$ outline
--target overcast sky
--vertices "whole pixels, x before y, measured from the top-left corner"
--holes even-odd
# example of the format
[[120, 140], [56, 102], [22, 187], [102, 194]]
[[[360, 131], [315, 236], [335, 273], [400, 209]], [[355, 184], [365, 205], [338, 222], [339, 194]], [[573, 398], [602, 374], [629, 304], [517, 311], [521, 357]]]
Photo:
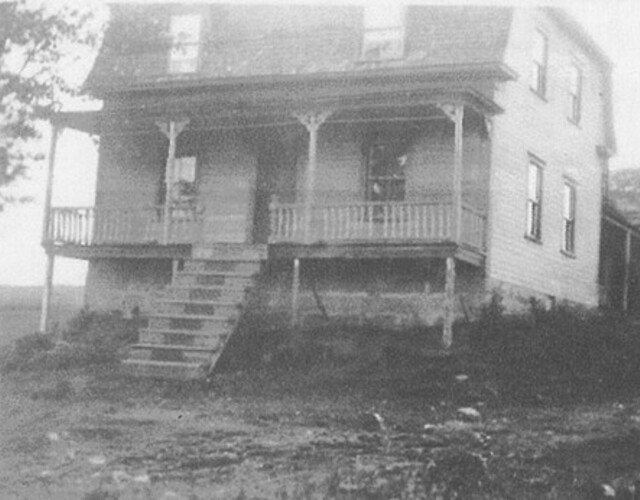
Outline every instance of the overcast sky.
[[[580, 22], [601, 46], [614, 62], [614, 104], [615, 122], [618, 145], [618, 155], [611, 161], [612, 168], [640, 167], [640, 0], [558, 0], [546, 3], [564, 7]], [[19, 191], [34, 196], [34, 202], [23, 206], [9, 207], [4, 213], [0, 213], [0, 284], [29, 285], [40, 285], [44, 280], [44, 253], [40, 246], [44, 184], [44, 165], [31, 173], [31, 179], [20, 184]], [[75, 206], [92, 205], [96, 156], [91, 140], [79, 134], [67, 133], [60, 142], [54, 191], [54, 204], [61, 206]], [[56, 259], [55, 282], [59, 284], [83, 284], [85, 265], [80, 261]], [[526, 2], [513, 3], [494, 0], [493, 3], [522, 5]], [[487, 2], [469, 0], [465, 3], [487, 4]], [[297, 3], [315, 3], [307, 0], [296, 0]], [[334, 3], [346, 3], [341, 0], [330, 0]], [[443, 0], [434, 3], [451, 3]]]

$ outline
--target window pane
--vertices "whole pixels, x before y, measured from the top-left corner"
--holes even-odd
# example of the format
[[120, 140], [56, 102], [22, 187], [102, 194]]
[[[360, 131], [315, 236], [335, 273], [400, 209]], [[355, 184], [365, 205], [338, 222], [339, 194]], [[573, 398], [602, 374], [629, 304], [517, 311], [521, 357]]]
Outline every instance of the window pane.
[[543, 34], [538, 31], [534, 32], [533, 47], [533, 60], [537, 63], [542, 66], [546, 65], [547, 39]]
[[581, 71], [575, 65], [571, 67], [570, 84], [570, 93], [574, 95], [579, 95], [580, 91]]
[[400, 4], [370, 4], [365, 6], [364, 19], [364, 28], [367, 30], [380, 29], [393, 27], [394, 28], [402, 27], [403, 21], [404, 7]]
[[564, 198], [563, 217], [566, 219], [573, 219], [575, 210], [575, 191], [574, 187], [568, 184], [564, 184]]
[[170, 29], [172, 41], [172, 47], [170, 53], [170, 71], [177, 73], [193, 72], [197, 70], [201, 25], [201, 19], [199, 15], [179, 15], [172, 16]]
[[528, 179], [528, 199], [538, 201], [540, 193], [540, 168], [536, 165], [530, 162], [529, 166]]

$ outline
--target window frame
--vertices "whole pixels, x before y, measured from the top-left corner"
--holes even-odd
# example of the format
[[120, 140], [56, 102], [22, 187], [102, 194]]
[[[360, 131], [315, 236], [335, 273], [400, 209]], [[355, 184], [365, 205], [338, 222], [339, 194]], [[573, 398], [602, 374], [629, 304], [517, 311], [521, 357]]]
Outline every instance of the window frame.
[[580, 65], [573, 61], [570, 66], [570, 73], [568, 86], [569, 108], [568, 118], [573, 124], [579, 125], [582, 117], [582, 105], [583, 85], [584, 77], [582, 69]]
[[[539, 29], [535, 29], [534, 34], [531, 57], [531, 71], [532, 71], [530, 83], [530, 87], [533, 92], [541, 98], [546, 99], [547, 95], [548, 66], [549, 52], [549, 39], [546, 33]], [[538, 62], [537, 47], [536, 41], [542, 41], [543, 43], [542, 47], [543, 51], [542, 56], [542, 60]]]
[[[405, 51], [406, 47], [405, 38], [407, 11], [406, 6], [399, 4], [365, 4], [363, 9], [362, 30], [360, 57], [363, 62], [382, 61], [399, 60], [405, 58]], [[368, 26], [367, 20], [373, 12], [382, 9], [397, 9], [393, 14], [388, 17], [391, 21], [387, 24]], [[375, 55], [370, 55], [369, 52], [378, 44], [390, 43], [395, 46], [386, 53], [382, 50]], [[376, 42], [376, 35], [381, 36], [381, 39]], [[392, 22], [395, 18], [398, 22]]]
[[[576, 224], [577, 202], [577, 188], [575, 182], [567, 178], [563, 179], [563, 194], [562, 217], [562, 252], [569, 256], [575, 256], [576, 250]], [[569, 203], [567, 206], [567, 193], [570, 194]]]
[[[168, 52], [168, 56], [167, 69], [169, 74], [173, 75], [192, 74], [199, 71], [201, 63], [201, 50], [204, 22], [203, 15], [198, 12], [191, 12], [187, 13], [176, 13], [169, 16], [169, 26], [170, 46]], [[182, 47], [180, 40], [175, 40], [182, 34], [187, 32], [174, 32], [174, 22], [180, 18], [190, 18], [197, 21], [197, 34], [193, 41], [189, 40], [185, 41]], [[189, 53], [191, 48], [195, 49], [195, 55], [190, 55]]]
[[[365, 198], [367, 202], [382, 203], [404, 202], [406, 199], [406, 164], [408, 160], [408, 144], [403, 141], [398, 137], [384, 135], [381, 137], [375, 137], [367, 141], [365, 145]], [[397, 163], [396, 168], [402, 175], [396, 175], [392, 172], [386, 175], [374, 175], [373, 172], [374, 165], [372, 156], [375, 148], [389, 148], [392, 154], [387, 160], [393, 157], [397, 160], [404, 157], [404, 160]], [[380, 193], [375, 193], [375, 184], [383, 186]], [[392, 185], [394, 184], [400, 185], [389, 189], [384, 185]], [[384, 193], [380, 199], [374, 199], [376, 194], [381, 194]], [[400, 196], [395, 196], [391, 193], [401, 193]], [[383, 155], [389, 155], [389, 152], [383, 152]]]
[[[527, 184], [526, 207], [526, 219], [525, 238], [538, 243], [542, 243], [542, 214], [544, 167], [544, 162], [530, 154], [527, 164]], [[534, 197], [531, 196], [531, 181], [532, 169], [535, 169], [536, 175], [536, 180]]]

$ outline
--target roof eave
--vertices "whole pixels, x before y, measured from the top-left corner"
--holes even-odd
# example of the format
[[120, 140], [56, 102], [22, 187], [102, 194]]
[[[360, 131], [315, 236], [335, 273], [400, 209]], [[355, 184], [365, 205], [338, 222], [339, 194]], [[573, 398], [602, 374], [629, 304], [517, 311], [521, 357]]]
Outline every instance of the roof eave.
[[126, 93], [169, 89], [173, 90], [206, 87], [230, 87], [241, 84], [244, 86], [289, 83], [300, 81], [323, 81], [329, 82], [351, 78], [364, 81], [379, 78], [387, 78], [424, 75], [433, 78], [445, 80], [455, 77], [464, 76], [471, 78], [501, 81], [512, 80], [516, 78], [517, 74], [502, 61], [484, 63], [455, 64], [368, 69], [340, 72], [311, 73], [288, 75], [264, 75], [245, 77], [212, 77], [166, 78], [114, 85], [90, 86], [85, 88], [98, 98], [106, 98], [111, 94]]

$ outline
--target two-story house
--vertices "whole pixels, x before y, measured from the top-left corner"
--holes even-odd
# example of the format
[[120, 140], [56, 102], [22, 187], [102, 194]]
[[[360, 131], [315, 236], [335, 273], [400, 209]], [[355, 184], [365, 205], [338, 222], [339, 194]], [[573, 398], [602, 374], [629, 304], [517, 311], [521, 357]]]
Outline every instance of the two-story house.
[[521, 296], [598, 305], [598, 268], [603, 180], [614, 145], [611, 112], [611, 63], [581, 27], [564, 12], [553, 8], [307, 5], [146, 4], [113, 6], [111, 25], [86, 87], [105, 104], [99, 112], [59, 114], [56, 124], [85, 131], [101, 138], [95, 207], [54, 207], [48, 212], [44, 244], [49, 254], [89, 260], [85, 300], [91, 309], [137, 309], [150, 320], [127, 364], [140, 373], [163, 374], [168, 365], [187, 374], [216, 358], [231, 330], [247, 288], [259, 283], [260, 299], [272, 310], [288, 310], [295, 322], [317, 314], [399, 326], [442, 324], [444, 347], [452, 345], [454, 318], [471, 312], [496, 288], [514, 308]]

